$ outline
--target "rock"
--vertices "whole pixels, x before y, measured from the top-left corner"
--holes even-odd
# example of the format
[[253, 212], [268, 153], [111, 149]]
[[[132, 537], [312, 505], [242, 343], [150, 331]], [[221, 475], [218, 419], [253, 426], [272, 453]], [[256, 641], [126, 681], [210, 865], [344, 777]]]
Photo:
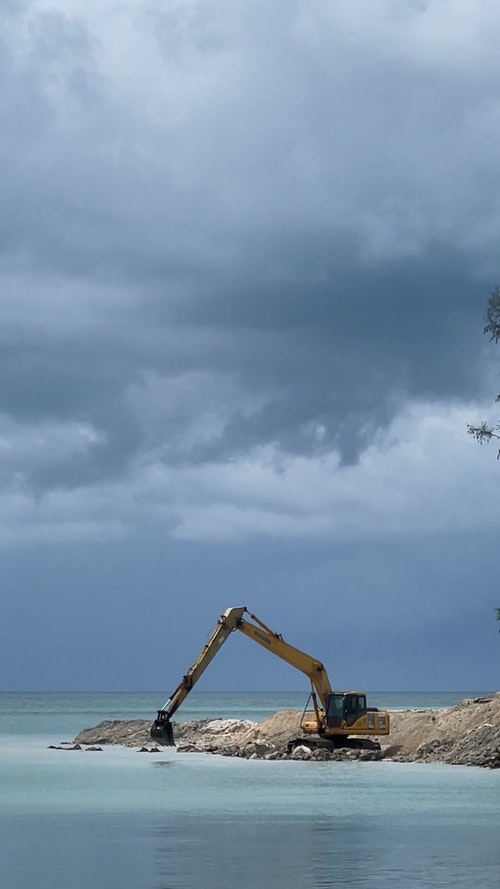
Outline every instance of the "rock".
[[263, 757], [275, 751], [275, 745], [269, 741], [257, 739], [242, 749], [242, 754], [247, 757], [251, 757], [255, 756], [259, 757]]
[[248, 720], [228, 719], [219, 719], [206, 722], [204, 728], [207, 733], [212, 733], [218, 735], [224, 734], [233, 736], [235, 733], [244, 732], [254, 729], [255, 723]]
[[102, 722], [96, 727], [82, 730], [75, 738], [75, 742], [82, 744], [94, 744], [98, 745], [119, 744], [126, 747], [138, 747], [147, 745], [151, 742], [150, 733], [151, 721], [139, 720], [107, 720]]
[[371, 761], [375, 762], [383, 759], [383, 755], [381, 750], [360, 750], [359, 753], [358, 760], [361, 762]]
[[312, 752], [310, 748], [304, 745], [297, 745], [293, 750], [290, 755], [290, 759], [297, 760], [308, 760], [312, 758]]
[[331, 760], [335, 758], [335, 751], [331, 751], [325, 748], [319, 748], [311, 752], [311, 760], [316, 761], [326, 761]]

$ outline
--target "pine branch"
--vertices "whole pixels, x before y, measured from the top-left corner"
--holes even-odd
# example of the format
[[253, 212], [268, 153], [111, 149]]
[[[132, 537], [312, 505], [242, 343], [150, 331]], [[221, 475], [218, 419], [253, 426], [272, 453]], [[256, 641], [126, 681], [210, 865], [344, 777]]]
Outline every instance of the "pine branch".
[[500, 288], [497, 286], [492, 292], [488, 301], [488, 305], [486, 315], [486, 324], [482, 333], [490, 333], [490, 340], [498, 343], [500, 336]]

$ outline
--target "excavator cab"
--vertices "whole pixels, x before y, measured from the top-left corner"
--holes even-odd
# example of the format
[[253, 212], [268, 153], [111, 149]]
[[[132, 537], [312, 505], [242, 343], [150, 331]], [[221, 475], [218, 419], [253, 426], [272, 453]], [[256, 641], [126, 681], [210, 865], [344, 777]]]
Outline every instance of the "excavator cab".
[[175, 746], [173, 731], [173, 727], [165, 710], [159, 710], [157, 713], [157, 717], [151, 726], [150, 733], [152, 739], [162, 746]]
[[344, 721], [348, 726], [353, 724], [367, 712], [366, 697], [363, 693], [334, 693], [328, 696], [328, 703], [326, 717], [326, 725], [330, 728], [340, 728]]

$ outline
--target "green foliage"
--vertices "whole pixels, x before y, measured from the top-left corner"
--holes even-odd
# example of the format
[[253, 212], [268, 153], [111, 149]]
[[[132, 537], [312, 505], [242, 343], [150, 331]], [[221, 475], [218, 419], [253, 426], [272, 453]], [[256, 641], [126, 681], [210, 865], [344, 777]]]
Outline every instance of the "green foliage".
[[[496, 287], [489, 297], [486, 315], [486, 324], [482, 333], [490, 335], [490, 341], [494, 341], [497, 345], [500, 338], [500, 288]], [[467, 425], [467, 431], [481, 444], [485, 441], [489, 441], [493, 438], [500, 439], [500, 423], [493, 428], [483, 421], [479, 426]], [[496, 621], [500, 621], [500, 608], [495, 608]], [[500, 402], [500, 394], [495, 399], [496, 402]], [[497, 454], [497, 459], [500, 459], [500, 449]]]
[[[490, 427], [484, 420], [479, 426], [467, 425], [467, 431], [482, 445], [485, 441], [489, 441], [493, 438], [500, 439], [500, 423], [495, 427]], [[500, 449], [497, 455], [497, 459], [500, 459]]]
[[[490, 295], [488, 302], [486, 316], [486, 324], [484, 328], [483, 333], [490, 335], [490, 341], [498, 342], [500, 338], [500, 288], [496, 287]], [[493, 426], [484, 421], [478, 425], [467, 424], [467, 431], [481, 444], [488, 442], [492, 439], [496, 439], [500, 440], [500, 424]], [[500, 394], [495, 399], [496, 402], [500, 402]], [[497, 454], [497, 459], [500, 459], [500, 449]]]
[[486, 318], [486, 322], [483, 332], [490, 334], [490, 340], [494, 340], [496, 344], [500, 338], [500, 288], [496, 287], [489, 297]]

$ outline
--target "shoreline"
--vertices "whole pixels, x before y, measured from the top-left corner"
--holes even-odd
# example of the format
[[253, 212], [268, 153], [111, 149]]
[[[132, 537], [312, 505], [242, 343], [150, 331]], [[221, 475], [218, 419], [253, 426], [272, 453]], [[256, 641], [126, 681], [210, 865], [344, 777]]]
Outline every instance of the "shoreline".
[[[466, 699], [451, 707], [441, 710], [391, 710], [391, 735], [379, 738], [381, 747], [379, 751], [360, 749], [341, 748], [333, 751], [319, 750], [312, 752], [304, 746], [290, 754], [286, 752], [288, 739], [300, 737], [300, 712], [293, 710], [281, 711], [260, 722], [234, 719], [200, 719], [182, 723], [173, 723], [177, 752], [202, 752], [251, 759], [266, 759], [360, 761], [380, 761], [434, 763], [474, 766], [493, 769], [500, 768], [500, 692], [485, 697]], [[104, 720], [95, 727], [84, 729], [76, 735], [72, 745], [90, 746], [113, 745], [138, 748], [143, 752], [156, 752], [165, 748], [157, 748], [149, 736], [150, 720]]]

